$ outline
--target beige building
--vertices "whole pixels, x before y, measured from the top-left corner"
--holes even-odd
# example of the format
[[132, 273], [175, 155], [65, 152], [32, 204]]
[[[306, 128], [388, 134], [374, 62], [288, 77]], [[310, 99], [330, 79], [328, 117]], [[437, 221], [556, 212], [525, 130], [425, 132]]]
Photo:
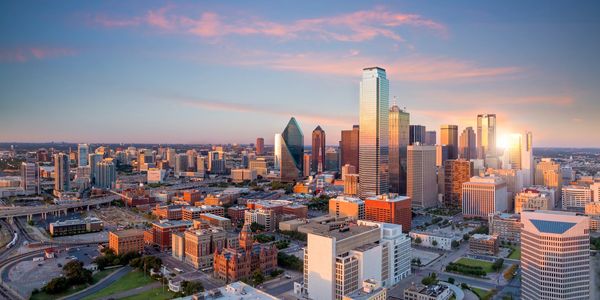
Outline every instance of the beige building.
[[521, 229], [520, 214], [494, 213], [489, 215], [488, 223], [489, 225], [489, 233], [492, 235], [497, 235], [500, 241], [512, 243], [520, 243], [520, 231]]
[[507, 211], [508, 207], [506, 183], [500, 177], [490, 176], [483, 177], [475, 176], [468, 182], [463, 183], [463, 203], [462, 210], [465, 217], [487, 218], [490, 213], [503, 212]]
[[522, 299], [527, 300], [545, 300], [562, 299], [585, 300], [590, 299], [590, 254], [589, 217], [579, 216], [574, 213], [563, 212], [537, 211], [535, 212], [523, 212], [521, 220], [522, 224], [521, 239]]
[[516, 194], [515, 199], [515, 213], [521, 213], [522, 211], [545, 210], [551, 210], [555, 208], [554, 199], [554, 191], [549, 189], [541, 188], [533, 187], [535, 188], [527, 188], [523, 189], [520, 193]]
[[135, 252], [142, 253], [144, 245], [144, 230], [130, 229], [129, 230], [117, 231], [113, 231], [109, 232], [109, 248], [113, 250], [117, 256], [129, 252]]
[[344, 194], [351, 196], [356, 196], [358, 195], [359, 185], [359, 175], [357, 174], [345, 174], [343, 178], [344, 184]]
[[559, 191], [562, 185], [562, 177], [560, 169], [560, 164], [554, 162], [549, 158], [542, 158], [542, 160], [537, 163], [535, 170], [535, 185], [545, 186], [554, 188]]
[[383, 287], [377, 282], [374, 280], [368, 279], [362, 282], [362, 288], [359, 289], [347, 295], [343, 296], [343, 300], [387, 300], [387, 288]]
[[565, 210], [580, 210], [585, 209], [586, 205], [592, 201], [592, 190], [587, 186], [573, 185], [569, 185], [562, 188], [562, 208]]
[[237, 183], [241, 183], [245, 181], [252, 181], [256, 180], [257, 176], [257, 170], [248, 168], [249, 169], [235, 169], [231, 170], [231, 174], [232, 182]]
[[365, 215], [365, 205], [364, 201], [359, 198], [350, 197], [344, 196], [338, 196], [337, 198], [333, 198], [329, 200], [329, 215], [337, 217], [346, 217], [351, 218], [355, 220], [364, 219]]
[[266, 176], [268, 172], [267, 163], [265, 159], [263, 158], [256, 158], [258, 159], [248, 161], [250, 162], [249, 163], [248, 169], [256, 171], [256, 176], [266, 177]]
[[498, 252], [500, 243], [497, 235], [475, 234], [469, 238], [469, 250], [471, 253], [495, 256]]
[[[213, 259], [215, 251], [228, 247], [230, 245], [236, 245], [237, 235], [229, 234], [221, 228], [208, 226], [204, 225], [199, 228], [191, 228], [185, 231], [183, 235], [184, 240], [182, 241], [175, 238], [179, 244], [175, 245], [179, 247], [181, 243], [185, 250], [183, 256], [184, 261], [198, 269], [213, 267]], [[173, 254], [175, 257], [175, 253], [180, 251], [173, 250]], [[173, 239], [171, 243], [175, 243]]]
[[435, 146], [412, 145], [407, 147], [407, 194], [412, 200], [413, 207], [422, 208], [432, 207], [437, 205], [437, 186], [436, 163], [436, 150]]
[[419, 284], [413, 284], [404, 290], [404, 300], [447, 300], [451, 298], [453, 294], [448, 286], [435, 284], [435, 285], [426, 286]]

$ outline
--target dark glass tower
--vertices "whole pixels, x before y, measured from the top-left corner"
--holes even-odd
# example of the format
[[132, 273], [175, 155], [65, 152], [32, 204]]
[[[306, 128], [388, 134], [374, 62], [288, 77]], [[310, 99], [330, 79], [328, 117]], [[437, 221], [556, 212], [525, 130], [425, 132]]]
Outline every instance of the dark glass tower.
[[280, 151], [279, 155], [280, 159], [280, 177], [282, 182], [292, 182], [302, 178], [304, 143], [303, 144], [304, 137], [299, 125], [294, 117], [292, 117], [280, 137]]
[[311, 167], [311, 171], [317, 173], [321, 173], [325, 168], [325, 147], [326, 139], [325, 132], [319, 125], [312, 131], [312, 148]]

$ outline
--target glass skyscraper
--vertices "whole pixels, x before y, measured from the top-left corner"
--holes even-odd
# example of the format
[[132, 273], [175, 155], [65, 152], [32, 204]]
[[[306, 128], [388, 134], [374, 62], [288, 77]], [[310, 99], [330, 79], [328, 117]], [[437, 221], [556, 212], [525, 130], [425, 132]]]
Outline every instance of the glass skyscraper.
[[89, 144], [78, 144], [78, 158], [77, 156], [78, 162], [78, 166], [81, 167], [88, 166]]
[[280, 179], [283, 182], [291, 182], [296, 181], [302, 177], [303, 165], [304, 143], [304, 137], [300, 127], [295, 118], [292, 117], [279, 138], [279, 144], [276, 140], [275, 143], [277, 146], [275, 156], [279, 159]]
[[480, 159], [484, 159], [488, 156], [496, 156], [496, 114], [481, 114], [477, 116], [477, 146], [478, 156]]
[[325, 167], [325, 159], [326, 137], [325, 132], [319, 125], [312, 131], [312, 150], [311, 165], [311, 169], [313, 172], [320, 173], [324, 171]]
[[388, 193], [389, 129], [389, 82], [386, 77], [386, 73], [384, 69], [378, 67], [364, 68], [363, 73], [362, 80], [360, 84], [360, 125], [359, 148], [359, 171], [360, 189], [359, 194], [361, 198]]
[[406, 195], [406, 148], [409, 144], [409, 130], [410, 114], [400, 109], [397, 105], [393, 105], [390, 109], [389, 114], [389, 188], [390, 192]]

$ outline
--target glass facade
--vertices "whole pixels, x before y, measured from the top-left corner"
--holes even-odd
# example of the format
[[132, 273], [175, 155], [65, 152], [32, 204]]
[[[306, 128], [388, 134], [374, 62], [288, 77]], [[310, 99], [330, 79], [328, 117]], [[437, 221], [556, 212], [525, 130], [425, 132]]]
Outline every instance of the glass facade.
[[405, 195], [406, 191], [406, 148], [409, 143], [409, 130], [410, 114], [400, 109], [398, 106], [394, 105], [390, 110], [389, 115], [389, 188], [390, 192]]
[[280, 151], [279, 155], [280, 173], [281, 182], [292, 182], [301, 178], [303, 168], [304, 136], [295, 118], [292, 117], [280, 137]]
[[359, 194], [361, 198], [384, 194], [388, 192], [388, 173], [389, 147], [388, 149], [389, 137], [389, 83], [384, 69], [377, 67], [363, 69], [363, 76], [360, 85], [360, 125], [359, 148], [359, 170], [360, 190]]
[[320, 173], [324, 171], [325, 165], [325, 150], [326, 140], [325, 131], [319, 126], [312, 131], [312, 150], [311, 165], [311, 169], [313, 172]]
[[484, 159], [488, 156], [496, 156], [496, 114], [481, 114], [477, 116], [477, 140], [478, 156], [480, 159]]

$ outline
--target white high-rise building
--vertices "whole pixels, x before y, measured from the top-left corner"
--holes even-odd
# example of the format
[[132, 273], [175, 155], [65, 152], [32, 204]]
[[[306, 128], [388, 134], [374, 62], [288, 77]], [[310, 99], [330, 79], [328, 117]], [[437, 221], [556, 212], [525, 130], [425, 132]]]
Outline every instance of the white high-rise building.
[[592, 191], [589, 186], [569, 185], [562, 187], [562, 208], [565, 210], [573, 209], [576, 210], [582, 210], [585, 208], [586, 204], [592, 201]]
[[600, 203], [600, 182], [596, 182], [592, 184], [591, 183], [590, 188], [592, 192], [592, 201], [595, 202]]
[[40, 190], [39, 167], [37, 163], [29, 162], [23, 162], [21, 165], [21, 186], [27, 194], [38, 194]]
[[564, 212], [537, 211], [533, 212], [523, 212], [521, 216], [521, 258], [522, 280], [521, 297], [525, 300], [552, 300], [556, 299], [585, 300], [590, 299], [590, 238], [589, 234], [590, 222], [589, 217], [579, 216], [574, 213]]
[[98, 172], [96, 177], [95, 186], [101, 188], [105, 189], [109, 189], [114, 188], [116, 181], [116, 167], [112, 159], [105, 159], [100, 162], [97, 165]]
[[363, 280], [372, 279], [383, 284], [382, 286], [389, 287], [410, 275], [410, 238], [403, 234], [401, 225], [363, 221], [358, 221], [358, 223], [326, 232], [308, 233], [307, 245], [304, 251], [304, 289], [309, 299], [341, 299], [346, 295], [359, 289]]
[[413, 207], [425, 208], [437, 205], [437, 186], [436, 163], [436, 146], [411, 145], [407, 147], [407, 196], [411, 198]]
[[377, 67], [363, 68], [362, 80], [360, 84], [360, 110], [359, 117], [360, 121], [359, 150], [359, 176], [360, 180], [359, 189], [359, 194], [360, 198], [364, 198], [388, 193], [388, 189], [389, 137], [389, 83], [384, 69]]
[[78, 144], [78, 158], [77, 156], [78, 161], [78, 165], [79, 167], [88, 166], [89, 144]]
[[485, 176], [487, 177], [474, 176], [467, 182], [463, 183], [462, 188], [462, 193], [463, 197], [462, 202], [463, 215], [466, 217], [488, 218], [490, 213], [503, 212], [508, 211], [507, 186], [505, 182], [502, 178], [494, 176]]

